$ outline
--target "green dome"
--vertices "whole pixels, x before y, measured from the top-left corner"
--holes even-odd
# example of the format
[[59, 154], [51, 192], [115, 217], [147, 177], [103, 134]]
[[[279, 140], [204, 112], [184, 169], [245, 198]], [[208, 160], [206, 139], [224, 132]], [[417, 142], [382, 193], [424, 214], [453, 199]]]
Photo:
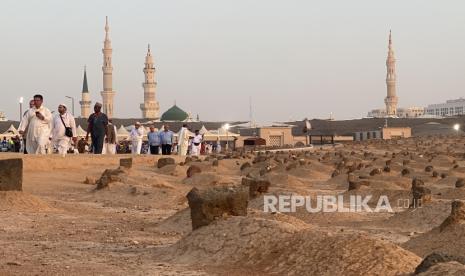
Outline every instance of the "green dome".
[[174, 105], [162, 114], [161, 119], [161, 121], [183, 121], [187, 120], [189, 116], [188, 113], [187, 113], [175, 105]]

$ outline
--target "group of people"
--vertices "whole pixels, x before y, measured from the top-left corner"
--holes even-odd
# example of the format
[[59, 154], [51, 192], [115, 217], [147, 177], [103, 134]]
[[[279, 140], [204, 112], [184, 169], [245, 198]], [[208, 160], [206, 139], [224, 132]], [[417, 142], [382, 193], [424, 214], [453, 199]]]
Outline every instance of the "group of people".
[[[186, 124], [183, 125], [179, 133], [178, 139], [177, 143], [174, 143], [174, 133], [170, 130], [168, 125], [165, 124], [163, 129], [159, 131], [156, 131], [154, 126], [150, 126], [150, 130], [147, 136], [150, 154], [159, 154], [161, 149], [162, 155], [169, 155], [173, 152], [184, 156], [189, 154], [192, 155], [200, 155], [201, 151], [200, 152], [201, 145], [203, 141], [203, 136], [197, 129], [193, 137], [190, 136], [190, 132]], [[136, 143], [141, 143], [142, 139], [141, 141]]]
[[53, 115], [51, 111], [43, 105], [43, 96], [38, 94], [33, 97], [29, 104], [29, 109], [24, 112], [18, 129], [21, 136], [23, 136], [23, 144], [24, 152], [30, 154], [43, 154], [52, 153], [53, 149], [55, 149], [61, 154], [66, 154], [70, 148], [70, 142], [73, 141], [75, 145], [77, 140], [75, 120], [73, 116], [67, 112], [67, 106], [63, 104], [58, 105], [57, 113]]
[[[91, 152], [98, 154], [105, 150], [110, 153], [116, 153], [116, 129], [106, 115], [101, 112], [102, 104], [96, 103], [94, 107], [94, 113], [88, 118], [88, 126], [86, 138], [78, 141], [77, 134], [77, 130], [74, 116], [68, 112], [68, 107], [64, 104], [59, 104], [57, 110], [54, 114], [47, 108], [43, 104], [43, 96], [37, 93], [29, 103], [29, 109], [24, 112], [18, 129], [23, 138], [23, 143], [24, 153], [33, 154], [49, 154], [55, 152], [65, 156], [68, 152], [81, 153], [85, 152], [88, 147], [87, 141], [90, 135], [92, 137]], [[104, 141], [107, 148], [104, 149]]]
[[[66, 104], [60, 104], [54, 114], [43, 105], [43, 96], [37, 93], [29, 103], [29, 109], [24, 112], [18, 129], [23, 138], [19, 139], [24, 148], [24, 152], [30, 154], [48, 154], [56, 152], [64, 156], [69, 152], [82, 153], [89, 151], [95, 154], [116, 154], [121, 146], [118, 142], [116, 126], [112, 122], [102, 111], [102, 104], [97, 102], [94, 106], [94, 112], [89, 116], [86, 137], [78, 140], [75, 119], [68, 111]], [[150, 126], [150, 131], [146, 133], [140, 122], [136, 122], [129, 135], [129, 146], [132, 154], [136, 155], [145, 152], [146, 145], [148, 153], [167, 155], [174, 153], [181, 155], [199, 155], [203, 153], [211, 153], [214, 145], [204, 143], [204, 137], [197, 129], [193, 137], [185, 123], [181, 129], [176, 143], [174, 132], [169, 129], [169, 125], [165, 124], [162, 130], [157, 131], [154, 126]], [[149, 143], [143, 142], [145, 135]], [[91, 144], [87, 144], [90, 136]]]

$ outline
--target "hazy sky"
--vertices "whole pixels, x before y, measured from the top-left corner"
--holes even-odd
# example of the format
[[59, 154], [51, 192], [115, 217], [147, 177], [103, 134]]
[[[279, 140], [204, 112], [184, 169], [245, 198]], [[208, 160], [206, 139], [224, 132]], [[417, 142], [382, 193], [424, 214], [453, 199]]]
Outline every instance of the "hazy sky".
[[[18, 119], [18, 97], [23, 96], [28, 98], [38, 91], [44, 94], [46, 106], [55, 109], [60, 102], [71, 103], [64, 95], [80, 98], [84, 65], [87, 65], [88, 80], [93, 102], [101, 99], [102, 81], [102, 53], [105, 15], [109, 16], [111, 37], [113, 48], [113, 87], [116, 92], [115, 117], [141, 117], [139, 105], [143, 100], [143, 65], [148, 42], [152, 45], [156, 69], [157, 95], [162, 113], [176, 101], [180, 107], [204, 120], [249, 120], [249, 97], [252, 97], [254, 118], [258, 121], [282, 121], [290, 119], [327, 118], [332, 111], [336, 119], [363, 117], [369, 109], [384, 107], [383, 100], [386, 94], [385, 76], [388, 32], [392, 28], [397, 64], [399, 105], [404, 107], [413, 105], [420, 106], [465, 96], [465, 1], [407, 0], [374, 1], [370, 0], [311, 1], [236, 0], [165, 0], [161, 1], [91, 0], [68, 1], [58, 0], [0, 0], [0, 84], [1, 94], [0, 107], [10, 119]], [[79, 106], [76, 102], [76, 113], [79, 114]]]

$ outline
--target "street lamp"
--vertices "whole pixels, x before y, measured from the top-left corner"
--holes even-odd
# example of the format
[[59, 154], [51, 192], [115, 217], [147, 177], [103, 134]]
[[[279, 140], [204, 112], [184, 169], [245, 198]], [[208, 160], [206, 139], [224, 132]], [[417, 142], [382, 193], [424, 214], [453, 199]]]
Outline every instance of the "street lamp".
[[228, 138], [229, 131], [228, 131], [230, 127], [229, 123], [226, 123], [223, 127], [223, 128], [226, 132], [226, 145], [225, 150], [228, 151], [229, 145], [229, 138], [228, 140], [229, 136]]
[[19, 104], [20, 112], [19, 121], [21, 121], [23, 112], [22, 111], [22, 105], [24, 101], [24, 99], [25, 98], [21, 97], [19, 99]]
[[72, 103], [72, 115], [75, 116], [74, 102], [74, 100], [75, 102], [74, 97], [68, 96], [64, 96], [67, 98], [71, 99]]
[[460, 125], [459, 124], [455, 124], [453, 127], [456, 132], [457, 135], [457, 137], [460, 129]]

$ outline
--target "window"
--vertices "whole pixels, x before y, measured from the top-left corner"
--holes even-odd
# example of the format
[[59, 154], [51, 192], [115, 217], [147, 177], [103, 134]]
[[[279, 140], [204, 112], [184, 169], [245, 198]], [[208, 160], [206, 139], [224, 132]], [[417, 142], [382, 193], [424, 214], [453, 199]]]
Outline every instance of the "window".
[[276, 135], [271, 135], [269, 136], [270, 142], [270, 146], [282, 146], [282, 136]]

